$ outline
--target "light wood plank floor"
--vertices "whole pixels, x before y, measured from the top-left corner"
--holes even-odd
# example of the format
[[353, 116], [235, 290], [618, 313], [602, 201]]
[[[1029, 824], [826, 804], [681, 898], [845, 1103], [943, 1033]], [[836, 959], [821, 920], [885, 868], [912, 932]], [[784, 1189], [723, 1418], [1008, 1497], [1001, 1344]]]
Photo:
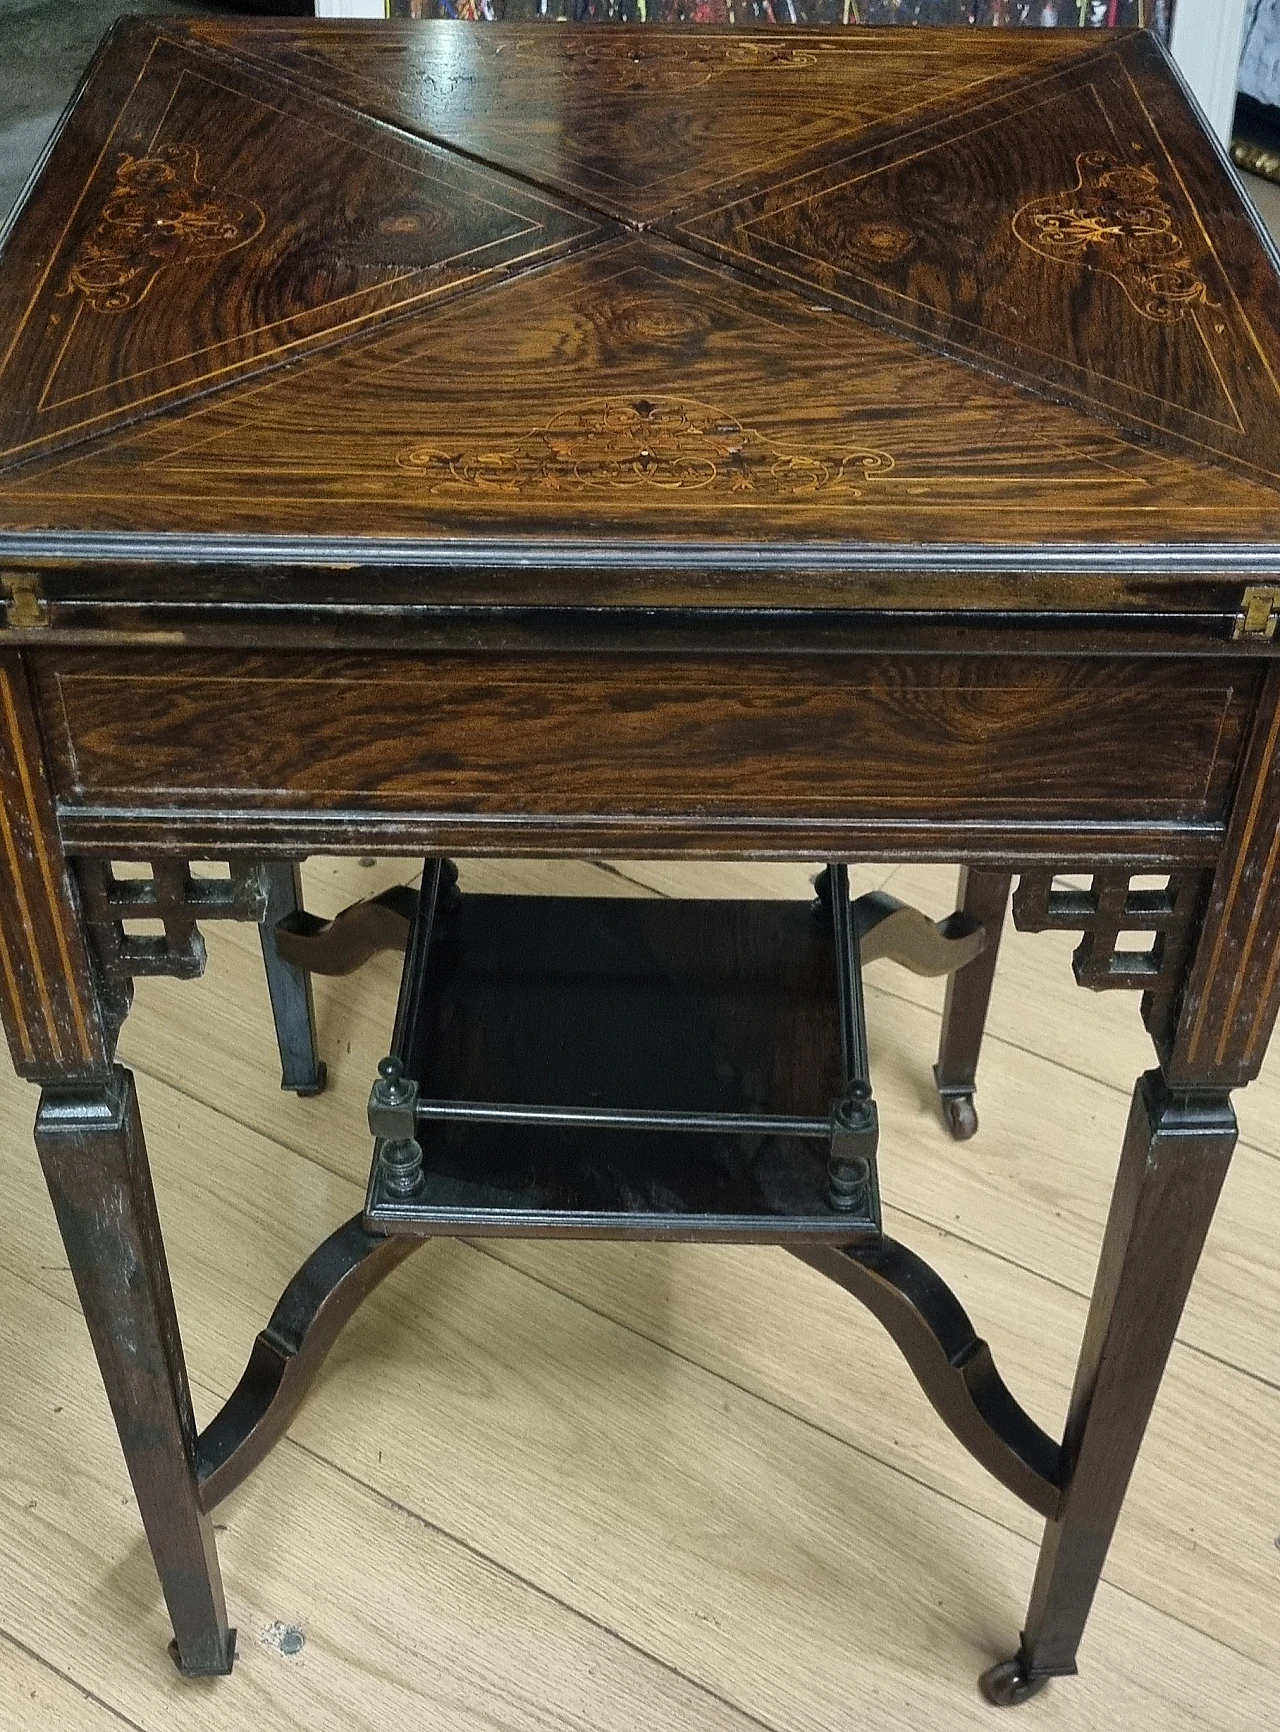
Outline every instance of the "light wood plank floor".
[[[991, 1725], [975, 1674], [1014, 1646], [1033, 1567], [1039, 1522], [952, 1443], [870, 1315], [781, 1252], [756, 1249], [433, 1243], [399, 1271], [353, 1323], [290, 1437], [216, 1521], [240, 1656], [232, 1679], [184, 1686], [167, 1660], [164, 1609], [28, 1136], [35, 1093], [4, 1074], [0, 1103], [0, 1727], [80, 1729], [462, 1728], [809, 1732]], [[1244, 1136], [1168, 1373], [1081, 1657], [1083, 1671], [1018, 1712], [1027, 1728], [1254, 1729], [1275, 1724], [1280, 1640], [1280, 1065], [1237, 1102]], [[1070, 937], [1007, 936], [981, 1080], [979, 1138], [957, 1147], [941, 1128], [930, 1083], [942, 989], [882, 962], [867, 977], [888, 1228], [940, 1267], [993, 1344], [1004, 1375], [1043, 1424], [1060, 1427], [1132, 1081], [1151, 1061], [1134, 996], [1081, 993], [1070, 980]], [[121, 1055], [137, 1072], [200, 1419], [227, 1395], [280, 1288], [316, 1240], [360, 1205], [369, 1152], [363, 1105], [389, 1030], [397, 967], [387, 958], [316, 991], [331, 1090], [312, 1103], [281, 1094], [254, 930], [213, 924], [203, 983], [142, 982]], [[796, 867], [464, 863], [465, 883], [502, 890], [551, 885], [592, 894], [682, 894], [805, 894], [810, 873]], [[411, 862], [318, 862], [307, 867], [308, 903], [321, 914], [414, 873]], [[859, 867], [854, 889], [883, 885], [939, 915], [952, 904], [951, 872]]]

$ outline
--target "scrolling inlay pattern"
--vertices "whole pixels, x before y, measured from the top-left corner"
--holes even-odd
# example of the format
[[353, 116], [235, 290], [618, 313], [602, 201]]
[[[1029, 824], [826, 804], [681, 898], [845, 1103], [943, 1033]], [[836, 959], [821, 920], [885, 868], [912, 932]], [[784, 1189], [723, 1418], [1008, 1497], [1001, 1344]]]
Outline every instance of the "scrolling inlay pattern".
[[1174, 224], [1173, 212], [1163, 198], [1159, 176], [1148, 166], [1122, 163], [1102, 150], [1083, 152], [1077, 159], [1078, 185], [1070, 191], [1032, 200], [1022, 206], [1013, 219], [1013, 233], [1023, 245], [1048, 260], [1101, 272], [1118, 281], [1133, 306], [1143, 317], [1160, 322], [1180, 322], [1190, 308], [1206, 304], [1209, 295]]
[[70, 266], [67, 293], [79, 292], [97, 313], [114, 313], [131, 309], [144, 300], [165, 266], [222, 256], [252, 241], [264, 229], [265, 212], [252, 201], [231, 195], [210, 196], [213, 190], [198, 181], [198, 150], [192, 145], [164, 145], [141, 157], [122, 155], [114, 184], [94, 229], [80, 245]]
[[532, 489], [552, 492], [609, 489], [714, 490], [777, 500], [840, 492], [853, 499], [862, 496], [855, 482], [891, 471], [895, 461], [889, 453], [871, 448], [821, 455], [789, 452], [717, 408], [683, 397], [657, 396], [646, 398], [599, 398], [566, 409], [507, 449], [451, 453], [429, 444], [411, 446], [398, 453], [397, 465], [424, 478], [432, 491], [457, 487], [519, 493]]
[[[558, 46], [554, 65], [563, 79], [589, 78], [593, 90], [606, 86], [623, 91], [636, 92], [694, 88], [738, 72], [807, 70], [819, 65], [819, 52], [810, 48], [796, 48], [776, 43], [720, 42], [696, 39], [663, 45], [660, 53], [650, 53], [627, 32], [625, 41], [601, 40], [573, 41]], [[540, 41], [516, 42], [516, 58], [537, 57], [541, 69], [547, 63]]]

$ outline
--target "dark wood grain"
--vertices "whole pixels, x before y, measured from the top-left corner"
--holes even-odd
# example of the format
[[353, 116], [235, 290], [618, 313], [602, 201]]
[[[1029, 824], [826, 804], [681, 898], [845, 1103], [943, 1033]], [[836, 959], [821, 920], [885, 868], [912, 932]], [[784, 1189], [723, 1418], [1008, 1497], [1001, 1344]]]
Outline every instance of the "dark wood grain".
[[[671, 539], [730, 555], [775, 548], [794, 570], [806, 553], [883, 543], [882, 569], [910, 544], [1024, 545], [1032, 569], [1038, 543], [1243, 543], [1270, 533], [1276, 505], [1271, 492], [1179, 456], [1121, 436], [1113, 426], [943, 357], [931, 348], [839, 313], [826, 295], [752, 283], [648, 234], [608, 243], [538, 274], [516, 274], [483, 291], [368, 328], [250, 386], [201, 395], [166, 417], [145, 419], [56, 462], [21, 466], [0, 477], [0, 531], [66, 527], [132, 537], [144, 532], [262, 536], [326, 534], [357, 538], [346, 562], [376, 559], [376, 544], [403, 537], [410, 547], [454, 543], [453, 567], [486, 566], [494, 548], [566, 542], [616, 562], [620, 543]], [[513, 576], [497, 593], [527, 603], [530, 587]], [[142, 466], [148, 478], [141, 495], [128, 481]]]
[[[1012, 871], [1029, 919], [1084, 929], [1079, 978], [1148, 993], [1147, 1018], [1165, 1068], [1137, 1093], [1062, 1452], [1017, 1408], [956, 1301], [908, 1252], [830, 1253], [828, 1271], [884, 1318], [947, 1423], [991, 1470], [1051, 1518], [1022, 1653], [987, 1680], [997, 1700], [1019, 1701], [1073, 1658], [1235, 1132], [1225, 1091], [1256, 1073], [1280, 1003], [1280, 649], [1264, 605], [1255, 635], [1236, 638], [1248, 587], [1280, 588], [1280, 314], [1275, 254], [1166, 62], [1144, 37], [1089, 34], [469, 31], [207, 21], [121, 24], [91, 69], [0, 252], [0, 1006], [18, 1069], [47, 1083], [40, 1147], [188, 1670], [226, 1670], [232, 1653], [197, 1471], [212, 1494], [241, 1476], [277, 1434], [336, 1328], [394, 1254], [352, 1231], [307, 1268], [196, 1467], [194, 1431], [131, 1084], [114, 1078], [67, 850], [88, 886], [105, 856], [146, 857], [175, 882], [181, 858], [269, 858], [278, 903], [296, 900], [292, 861], [306, 851], [960, 859], [979, 869], [965, 898], [994, 928]], [[952, 994], [939, 1080], [972, 1084], [993, 949]], [[1183, 885], [1148, 967], [1120, 944], [1130, 878], [1153, 871]], [[305, 990], [270, 947], [293, 1081], [318, 1081]], [[1097, 903], [1053, 902], [1054, 874], [1087, 871]], [[815, 1035], [801, 1081], [829, 1083], [830, 1029]], [[670, 1194], [696, 1192], [699, 1172], [674, 1161]], [[515, 993], [489, 991], [495, 1026]]]
[[[619, 539], [698, 540], [724, 551], [884, 544], [886, 570], [921, 545], [1021, 546], [1030, 572], [1057, 542], [1204, 547], [1267, 544], [1274, 529], [1277, 338], [1273, 258], [1156, 48], [1140, 37], [843, 32], [838, 39], [647, 31], [637, 46], [623, 33], [363, 31], [242, 24], [163, 29], [132, 21], [95, 68], [7, 245], [0, 280], [0, 429], [10, 462], [0, 486], [0, 548], [31, 532], [92, 531], [91, 562], [135, 548], [144, 533], [354, 537], [352, 566], [393, 537], [424, 548], [459, 540], [458, 568], [487, 567], [492, 542], [565, 541], [616, 553]], [[716, 134], [715, 166], [692, 144], [672, 177], [677, 115]]]
[[605, 656], [375, 658], [146, 654], [66, 653], [41, 670], [42, 699], [58, 726], [51, 742], [56, 787], [67, 806], [279, 807], [618, 818], [694, 814], [714, 818], [983, 815], [994, 820], [1102, 818], [1193, 823], [1222, 814], [1255, 687], [1252, 671], [1155, 661], [793, 657]]
[[[359, 25], [324, 29], [278, 24], [248, 32], [223, 20], [201, 18], [186, 25], [182, 34], [288, 74], [289, 78], [585, 201], [623, 220], [653, 222], [683, 200], [743, 171], [768, 169], [809, 147], [986, 87], [991, 81], [1039, 64], [1066, 64], [1097, 48], [1096, 39], [1030, 33], [1015, 39], [951, 30], [904, 37], [888, 32], [794, 30], [741, 33], [655, 29], [604, 34], [514, 26], [498, 32], [390, 27], [375, 45]], [[617, 126], [620, 100], [636, 115], [634, 125]]]
[[[348, 335], [367, 323], [598, 234], [600, 224], [450, 155], [333, 105], [321, 104], [265, 73], [250, 74], [158, 36], [149, 44], [139, 76], [121, 87], [122, 104], [86, 184], [60, 186], [65, 223], [55, 260], [19, 255], [11, 271], [11, 293], [27, 278], [31, 295], [0, 355], [0, 460], [65, 445], [176, 397], [185, 399], [320, 341]], [[345, 197], [317, 232], [315, 188], [341, 186]]]
[[1172, 1096], [1157, 1072], [1142, 1077], [1135, 1092], [1063, 1441], [1062, 1500], [1047, 1529], [1026, 1623], [1021, 1658], [1029, 1679], [1075, 1671], [1076, 1653], [1146, 1424], [1236, 1140], [1236, 1120], [1224, 1095]]
[[1280, 676], [1272, 669], [1263, 689], [1235, 800], [1227, 842], [1215, 879], [1176, 1024], [1166, 1027], [1166, 1017], [1153, 1030], [1162, 1046], [1165, 1074], [1176, 1085], [1232, 1088], [1253, 1079], [1260, 1070], [1280, 1007]]
[[195, 1459], [195, 1422], [132, 1074], [117, 1067], [104, 1085], [75, 1091], [64, 1087], [43, 1094], [36, 1124], [36, 1144], [174, 1629], [179, 1663], [188, 1676], [230, 1672], [236, 1633], [229, 1629], [212, 1525], [198, 1492]]
[[100, 1005], [97, 984], [61, 846], [25, 668], [19, 656], [0, 650], [0, 1010], [14, 1068], [34, 1081], [78, 1076], [105, 1078], [110, 1059], [110, 1039]]
[[1212, 459], [1219, 465], [1279, 481], [1280, 351], [1269, 325], [1241, 303], [1235, 264], [1250, 272], [1261, 249], [1238, 190], [1219, 175], [1210, 208], [1191, 202], [1181, 161], [1205, 156], [1199, 128], [1164, 103], [1164, 131], [1152, 115], [1153, 91], [1165, 89], [1163, 56], [1148, 37], [1110, 40], [1096, 55], [957, 100], [905, 126], [870, 129], [850, 145], [822, 148], [777, 176], [748, 174], [743, 189], [720, 189], [678, 220], [675, 231], [722, 257], [774, 276], [956, 356]]

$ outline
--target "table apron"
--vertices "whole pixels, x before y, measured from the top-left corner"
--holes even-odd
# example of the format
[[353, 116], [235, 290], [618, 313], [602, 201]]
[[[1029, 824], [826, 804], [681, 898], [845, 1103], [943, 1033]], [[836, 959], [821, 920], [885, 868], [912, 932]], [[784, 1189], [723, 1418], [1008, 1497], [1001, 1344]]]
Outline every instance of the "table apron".
[[69, 846], [137, 853], [158, 845], [279, 851], [446, 848], [470, 852], [660, 852], [808, 857], [820, 853], [1212, 860], [1216, 855], [1260, 681], [1260, 664], [1236, 659], [809, 654], [609, 653], [252, 654], [230, 651], [103, 651], [55, 648], [31, 658], [60, 824]]

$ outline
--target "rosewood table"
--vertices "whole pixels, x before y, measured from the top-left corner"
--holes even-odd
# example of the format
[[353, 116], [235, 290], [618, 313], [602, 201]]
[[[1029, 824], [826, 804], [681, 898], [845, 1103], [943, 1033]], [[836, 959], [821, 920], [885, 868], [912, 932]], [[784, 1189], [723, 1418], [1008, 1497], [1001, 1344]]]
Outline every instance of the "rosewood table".
[[[1048, 1522], [1020, 1646], [984, 1680], [992, 1700], [1015, 1703], [1069, 1672], [1236, 1135], [1230, 1092], [1257, 1075], [1280, 1002], [1280, 383], [1280, 305], [1273, 248], [1158, 46], [1143, 33], [710, 33], [201, 22], [121, 24], [96, 58], [3, 239], [0, 288], [0, 1004], [15, 1069], [43, 1087], [34, 1133], [188, 1674], [227, 1672], [234, 1654], [208, 1512], [279, 1436], [342, 1321], [385, 1271], [431, 1232], [526, 1231], [737, 1237], [785, 1243], [876, 1311], [956, 1437]], [[937, 1078], [953, 1132], [972, 1134], [975, 1067], [1001, 921], [1012, 882], [1018, 925], [1079, 931], [1078, 983], [1137, 992], [1158, 1062], [1137, 1082], [1064, 1438], [1049, 1439], [1016, 1404], [960, 1306], [923, 1262], [881, 1234], [859, 965], [874, 949], [951, 976]], [[289, 1288], [225, 1411], [197, 1438], [132, 1079], [113, 1059], [134, 978], [202, 971], [201, 921], [259, 922], [288, 1088], [321, 1088], [307, 973], [409, 938], [400, 1010], [369, 1110], [378, 1139], [367, 1210], [320, 1248]], [[456, 896], [447, 852], [825, 859], [816, 908], [692, 904], [660, 914]], [[298, 906], [297, 860], [314, 851], [426, 855], [423, 897], [382, 900], [324, 928]], [[895, 905], [849, 901], [846, 863], [863, 858], [960, 862], [961, 909], [938, 929]]]

